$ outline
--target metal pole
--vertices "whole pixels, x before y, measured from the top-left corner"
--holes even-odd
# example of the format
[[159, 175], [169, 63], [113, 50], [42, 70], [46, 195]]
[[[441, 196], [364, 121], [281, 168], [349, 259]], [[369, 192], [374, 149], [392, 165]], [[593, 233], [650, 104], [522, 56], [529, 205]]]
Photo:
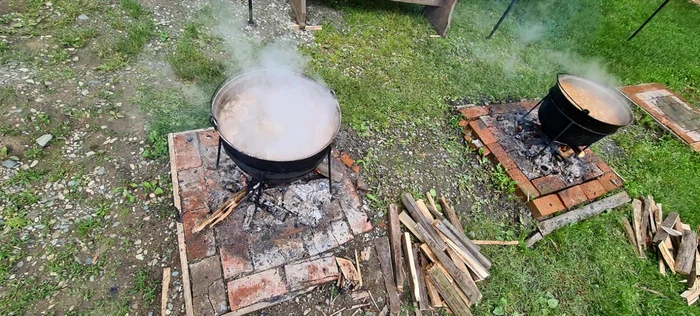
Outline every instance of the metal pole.
[[499, 27], [502, 22], [510, 11], [517, 1], [518, 0], [512, 0], [512, 1], [509, 5], [496, 24], [489, 34], [486, 38], [486, 39], [490, 39]]
[[635, 37], [646, 25], [661, 9], [665, 7], [665, 5], [671, 0], [665, 0], [649, 18], [628, 38], [628, 42], [629, 41]]
[[332, 171], [331, 158], [332, 146], [331, 144], [331, 149], [329, 149], [327, 157], [328, 165], [328, 170], [329, 188], [329, 192], [332, 196]]
[[218, 148], [217, 152], [216, 169], [220, 168], [219, 167], [220, 157], [222, 145], [221, 136], [219, 136]]
[[248, 25], [255, 25], [255, 23], [253, 19], [253, 7], [252, 0], [248, 0], [249, 14], [249, 18]]

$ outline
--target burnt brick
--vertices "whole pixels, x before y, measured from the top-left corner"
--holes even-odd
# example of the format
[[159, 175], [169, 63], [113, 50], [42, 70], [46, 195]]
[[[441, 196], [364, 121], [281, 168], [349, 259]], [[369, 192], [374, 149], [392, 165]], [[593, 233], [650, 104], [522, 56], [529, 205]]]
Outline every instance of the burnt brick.
[[269, 301], [277, 297], [287, 293], [287, 288], [286, 284], [282, 278], [281, 273], [279, 269], [271, 269], [265, 271], [231, 281], [228, 284], [228, 292], [230, 307], [233, 311], [261, 302]]
[[228, 279], [233, 277], [237, 277], [243, 274], [249, 273], [253, 271], [253, 266], [251, 258], [251, 254], [249, 248], [249, 235], [242, 229], [245, 213], [241, 211], [238, 212], [234, 211], [230, 215], [215, 226], [217, 241], [219, 246], [223, 268], [224, 278]]
[[181, 200], [183, 200], [199, 196], [207, 196], [206, 186], [205, 183], [204, 172], [202, 168], [193, 168], [191, 169], [179, 171], [177, 175], [180, 195]]
[[199, 144], [195, 133], [188, 133], [186, 134], [180, 134], [175, 136], [173, 140], [174, 150], [175, 155], [174, 159], [177, 171], [189, 169], [201, 166], [202, 164], [201, 158], [198, 150]]
[[333, 281], [337, 280], [339, 273], [335, 258], [332, 256], [290, 264], [285, 266], [285, 275], [290, 289], [294, 291], [307, 287]]
[[305, 245], [301, 238], [297, 237], [295, 238], [285, 238], [274, 240], [266, 240], [255, 243], [255, 245], [251, 250], [253, 254], [253, 263], [255, 271], [261, 271], [276, 267], [295, 260], [302, 258], [306, 253]]
[[209, 214], [208, 210], [204, 209], [197, 209], [184, 213], [182, 217], [187, 256], [190, 261], [198, 260], [210, 256], [214, 255], [216, 250], [214, 237], [211, 229], [205, 229], [195, 234], [192, 233], [192, 229], [200, 222], [206, 218]]
[[586, 163], [585, 168], [583, 176], [584, 181], [595, 179], [603, 175], [604, 174], [598, 166], [594, 163]]
[[516, 182], [516, 193], [526, 200], [535, 198], [541, 195], [539, 192], [525, 176], [520, 170], [516, 169], [512, 169], [506, 171], [509, 176]]
[[556, 192], [566, 188], [566, 185], [558, 175], [550, 175], [542, 177], [532, 180], [532, 183], [543, 196], [547, 194]]
[[609, 172], [601, 176], [598, 180], [605, 190], [609, 192], [619, 188], [622, 187], [623, 183], [622, 179], [619, 177], [613, 172]]
[[495, 138], [486, 125], [482, 120], [474, 120], [469, 123], [469, 125], [472, 130], [477, 136], [483, 144], [488, 144], [496, 142]]
[[470, 107], [464, 108], [459, 110], [467, 120], [472, 120], [476, 119], [481, 116], [488, 115], [489, 111], [487, 107], [483, 106], [472, 106], [474, 107]]

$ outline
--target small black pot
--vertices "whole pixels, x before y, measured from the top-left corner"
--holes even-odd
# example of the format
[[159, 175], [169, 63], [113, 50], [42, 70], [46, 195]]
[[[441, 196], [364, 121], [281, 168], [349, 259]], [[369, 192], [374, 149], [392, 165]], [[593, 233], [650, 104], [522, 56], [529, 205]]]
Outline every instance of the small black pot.
[[[539, 120], [543, 131], [548, 137], [562, 143], [572, 146], [588, 146], [611, 134], [615, 133], [618, 129], [632, 123], [633, 117], [626, 100], [618, 95], [615, 91], [601, 86], [581, 77], [565, 74], [559, 74], [557, 84], [550, 88], [549, 93], [542, 101], [538, 113]], [[603, 121], [590, 116], [588, 110], [577, 104], [567, 96], [561, 85], [561, 80], [579, 80], [593, 86], [603, 89], [610, 94], [610, 99], [616, 101], [608, 104], [610, 111], [623, 115], [625, 119], [622, 125]]]

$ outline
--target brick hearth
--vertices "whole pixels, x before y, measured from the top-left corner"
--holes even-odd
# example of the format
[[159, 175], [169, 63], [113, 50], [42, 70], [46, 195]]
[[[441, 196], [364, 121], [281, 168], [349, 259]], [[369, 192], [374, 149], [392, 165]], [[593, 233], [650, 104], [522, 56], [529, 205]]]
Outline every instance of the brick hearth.
[[[509, 177], [516, 182], [516, 192], [526, 203], [534, 218], [541, 219], [558, 212], [566, 211], [582, 204], [590, 202], [611, 191], [616, 190], [622, 186], [623, 182], [605, 162], [588, 149], [584, 150], [585, 156], [580, 158], [586, 167], [581, 179], [578, 183], [572, 183], [565, 181], [560, 174], [553, 174], [542, 176], [531, 172], [533, 166], [531, 162], [521, 159], [515, 159], [513, 154], [517, 147], [513, 139], [493, 124], [502, 114], [524, 113], [536, 105], [537, 101], [523, 101], [521, 102], [483, 106], [472, 106], [459, 110], [465, 119], [459, 125], [464, 127], [465, 139], [472, 148], [478, 149], [493, 162], [502, 165]], [[568, 156], [574, 153], [563, 153]]]
[[[231, 311], [233, 315], [255, 311], [292, 298], [296, 295], [306, 292], [315, 285], [336, 280], [338, 273], [333, 250], [357, 236], [372, 229], [352, 179], [357, 177], [353, 170], [349, 156], [342, 154], [343, 160], [348, 166], [343, 165], [336, 152], [333, 164], [334, 174], [344, 175], [334, 184], [333, 199], [322, 211], [322, 219], [316, 227], [301, 225], [289, 219], [282, 221], [263, 211], [258, 211], [253, 221], [270, 222], [268, 229], [247, 231], [242, 228], [246, 209], [241, 205], [224, 220], [211, 229], [207, 228], [196, 234], [192, 234], [192, 228], [209, 214], [209, 193], [222, 190], [220, 171], [215, 168], [218, 134], [211, 129], [175, 133], [169, 136], [169, 141], [175, 205], [181, 213], [183, 233], [178, 236], [184, 243], [186, 257], [182, 269], [189, 271], [191, 288], [192, 306], [195, 315], [217, 315]], [[221, 165], [233, 165], [232, 161], [222, 152]]]

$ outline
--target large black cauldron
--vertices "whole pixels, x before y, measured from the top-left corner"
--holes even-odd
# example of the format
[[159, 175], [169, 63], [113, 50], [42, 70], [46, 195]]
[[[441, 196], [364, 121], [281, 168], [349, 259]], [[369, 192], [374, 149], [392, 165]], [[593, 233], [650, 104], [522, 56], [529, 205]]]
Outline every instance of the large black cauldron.
[[539, 120], [543, 131], [548, 137], [559, 142], [573, 146], [588, 146], [605, 137], [614, 133], [620, 128], [633, 123], [633, 116], [626, 99], [613, 90], [581, 77], [567, 74], [559, 74], [557, 80], [557, 84], [550, 88], [549, 93], [542, 101], [538, 113]]

